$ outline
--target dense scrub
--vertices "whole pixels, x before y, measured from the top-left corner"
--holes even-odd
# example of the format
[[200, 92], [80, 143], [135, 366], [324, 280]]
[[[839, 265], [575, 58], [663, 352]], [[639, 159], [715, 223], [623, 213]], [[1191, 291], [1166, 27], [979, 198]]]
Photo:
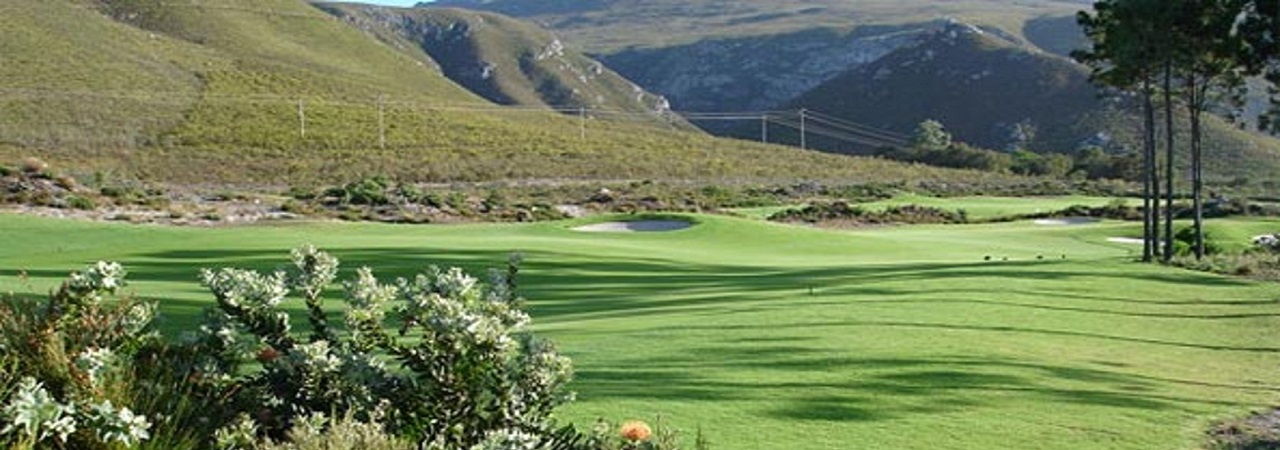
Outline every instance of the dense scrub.
[[[341, 285], [346, 305], [341, 322], [334, 323], [324, 310], [325, 293], [337, 286], [338, 259], [306, 246], [293, 251], [291, 266], [269, 273], [229, 268], [202, 271], [200, 278], [218, 304], [205, 312], [205, 324], [174, 341], [154, 332], [155, 304], [125, 298], [115, 302], [111, 297], [126, 284], [124, 267], [104, 261], [76, 273], [47, 299], [5, 298], [0, 312], [0, 443], [15, 449], [73, 448], [78, 449], [507, 449], [612, 450], [626, 448], [674, 448], [674, 430], [627, 423], [617, 434], [606, 424], [586, 433], [554, 422], [553, 410], [573, 397], [564, 387], [571, 375], [570, 361], [549, 342], [532, 335], [517, 289], [518, 256], [483, 282], [458, 269], [431, 268], [411, 279], [382, 282], [366, 267]], [[298, 297], [305, 306], [308, 326], [295, 327], [282, 304], [288, 297]]]

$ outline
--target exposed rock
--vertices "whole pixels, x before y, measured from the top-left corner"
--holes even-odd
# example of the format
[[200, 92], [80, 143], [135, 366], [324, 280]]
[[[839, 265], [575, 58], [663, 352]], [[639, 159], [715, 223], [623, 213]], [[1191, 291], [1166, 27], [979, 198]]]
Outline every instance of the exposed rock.
[[694, 111], [763, 110], [785, 103], [845, 70], [873, 61], [914, 40], [928, 26], [917, 25], [901, 27], [887, 27], [849, 32], [830, 30], [813, 30], [777, 36], [703, 41], [683, 46], [655, 49], [637, 49], [601, 56], [607, 65], [650, 90], [668, 98], [675, 109]]

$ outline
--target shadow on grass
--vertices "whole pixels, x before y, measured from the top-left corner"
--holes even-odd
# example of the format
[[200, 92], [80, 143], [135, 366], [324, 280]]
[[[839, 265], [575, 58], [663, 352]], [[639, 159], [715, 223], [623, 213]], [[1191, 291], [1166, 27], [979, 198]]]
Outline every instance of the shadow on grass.
[[[987, 333], [1011, 341], [1030, 335], [1213, 351], [1277, 353], [1280, 347], [1185, 341], [998, 323], [973, 325], [946, 321], [801, 319], [785, 315], [789, 309], [876, 303], [952, 303], [1035, 310], [1051, 314], [1093, 314], [1141, 319], [1156, 318], [1194, 322], [1278, 317], [1279, 312], [1238, 309], [1269, 305], [1268, 301], [1142, 299], [1056, 292], [1065, 284], [1084, 279], [1152, 282], [1178, 286], [1221, 287], [1249, 285], [1234, 279], [1190, 273], [1114, 271], [1058, 261], [944, 263], [918, 262], [814, 268], [775, 268], [758, 265], [693, 264], [634, 255], [609, 258], [566, 251], [528, 250], [520, 284], [538, 323], [700, 314], [769, 313], [778, 319], [767, 323], [771, 332], [781, 334], [827, 328], [845, 331], [866, 327]], [[868, 359], [831, 357], [828, 350], [807, 346], [809, 337], [756, 336], [703, 347], [680, 349], [671, 358], [608, 362], [579, 369], [574, 388], [601, 399], [651, 398], [684, 401], [772, 401], [770, 406], [753, 414], [807, 421], [872, 421], [990, 406], [1005, 402], [1059, 402], [1144, 410], [1187, 408], [1191, 404], [1238, 405], [1224, 400], [1170, 395], [1170, 387], [1190, 385], [1220, 389], [1277, 391], [1269, 386], [1240, 386], [1154, 377], [1124, 372], [986, 358]], [[200, 268], [230, 266], [270, 271], [288, 264], [288, 250], [227, 250], [169, 251], [139, 255], [123, 261], [134, 281], [187, 283], [199, 290], [196, 274]], [[463, 267], [474, 273], [505, 264], [507, 252], [422, 248], [326, 248], [344, 262], [340, 279], [349, 279], [357, 267], [370, 266], [383, 279], [412, 276], [430, 265]], [[170, 333], [193, 329], [200, 323], [200, 311], [214, 303], [210, 300], [161, 299], [163, 328]], [[649, 329], [653, 334], [694, 332], [711, 336], [748, 334], [764, 325], [726, 324], [660, 325]], [[1012, 291], [1001, 288], [1006, 281], [1047, 280], [1045, 291]], [[1228, 312], [1194, 313], [1160, 308], [1191, 305], [1228, 307]], [[756, 380], [716, 377], [717, 370], [769, 374]], [[1125, 310], [1055, 303], [1058, 297], [1130, 308]], [[960, 285], [976, 279], [985, 289], [930, 289], [930, 283]], [[916, 299], [912, 296], [959, 292], [983, 298]], [[28, 271], [30, 277], [64, 278], [67, 271]], [[293, 299], [285, 307], [298, 318], [304, 313], [300, 301]], [[1045, 302], [1004, 300], [1012, 295], [1046, 298]], [[333, 320], [338, 320], [338, 302], [330, 302]], [[16, 275], [16, 271], [0, 270], [0, 276]], [[329, 298], [341, 296], [335, 287]], [[849, 299], [831, 300], [833, 294]]]
[[[1132, 273], [1093, 269], [1060, 261], [1029, 261], [944, 263], [924, 262], [836, 267], [786, 269], [757, 266], [734, 266], [677, 262], [635, 255], [611, 258], [565, 252], [538, 250], [526, 252], [521, 284], [535, 318], [541, 322], [586, 319], [617, 319], [669, 314], [779, 312], [794, 308], [877, 303], [966, 304], [1056, 312], [1189, 320], [1230, 320], [1280, 317], [1280, 312], [1255, 310], [1202, 313], [1140, 309], [1144, 307], [1198, 304], [1226, 307], [1275, 304], [1267, 301], [1207, 301], [1177, 302], [1135, 298], [1106, 297], [1050, 291], [1056, 283], [1041, 291], [1007, 291], [999, 288], [1003, 279], [1069, 281], [1086, 277], [1200, 286], [1232, 286], [1249, 284], [1235, 279], [1192, 273]], [[222, 249], [218, 250], [177, 250], [138, 255], [123, 261], [134, 281], [189, 283], [198, 290], [196, 276], [201, 267], [231, 266], [268, 271], [287, 265], [287, 250]], [[464, 267], [474, 273], [505, 264], [506, 251], [475, 251], [425, 247], [421, 248], [335, 248], [329, 250], [344, 262], [340, 279], [348, 279], [359, 266], [373, 267], [380, 278], [409, 277], [432, 265]], [[1068, 329], [1050, 329], [994, 323], [978, 325], [941, 322], [868, 320], [829, 320], [795, 323], [776, 323], [776, 327], [813, 328], [879, 327], [1055, 336], [1210, 350], [1276, 353], [1280, 347], [1229, 345], [1116, 335]], [[164, 328], [186, 329], [199, 320], [198, 313], [207, 303], [163, 299], [163, 312], [173, 316]], [[921, 289], [919, 283], [946, 285], [949, 280], [978, 280], [991, 288], [966, 290], [976, 298], [929, 299], [924, 294], [966, 292], [963, 288]], [[1130, 309], [1118, 310], [1056, 303], [1056, 297], [1123, 303]], [[702, 325], [678, 330], [746, 331], [753, 325]], [[29, 277], [64, 278], [66, 271], [47, 270], [26, 272]], [[1011, 294], [1045, 297], [1044, 302], [1004, 300]], [[836, 294], [857, 299], [829, 302], [821, 297]], [[332, 288], [328, 295], [339, 298], [341, 289]], [[15, 275], [16, 271], [0, 269], [0, 275]], [[892, 287], [868, 285], [894, 281]], [[289, 305], [299, 312], [301, 305]], [[339, 309], [336, 301], [329, 307]]]
[[[640, 399], [689, 402], [707, 401], [762, 402], [768, 405], [750, 414], [789, 420], [843, 422], [892, 420], [918, 415], [939, 414], [1012, 404], [1078, 404], [1098, 407], [1143, 410], [1184, 410], [1205, 405], [1241, 407], [1246, 405], [1210, 397], [1193, 397], [1169, 393], [1167, 389], [1183, 382], [1133, 374], [1076, 367], [1029, 363], [996, 358], [955, 357], [951, 358], [895, 359], [853, 358], [844, 359], [804, 358], [795, 364], [781, 365], [766, 357], [750, 360], [760, 352], [734, 352], [719, 347], [694, 351], [676, 362], [648, 361], [644, 369], [630, 370], [620, 367], [579, 371], [574, 387], [601, 401]], [[797, 371], [794, 376], [760, 376], [758, 380], [722, 379], [706, 374], [744, 364], [754, 364], [758, 370]], [[721, 356], [711, 361], [703, 356], [710, 352]], [[1239, 386], [1216, 385], [1224, 389], [1248, 388]]]

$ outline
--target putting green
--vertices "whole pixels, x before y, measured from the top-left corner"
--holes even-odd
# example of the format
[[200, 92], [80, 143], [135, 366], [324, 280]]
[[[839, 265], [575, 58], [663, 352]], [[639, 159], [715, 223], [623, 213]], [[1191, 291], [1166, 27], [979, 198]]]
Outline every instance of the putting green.
[[[126, 263], [137, 296], [160, 299], [170, 333], [189, 327], [210, 300], [194, 279], [198, 267], [229, 265], [270, 269], [284, 263], [288, 248], [310, 242], [342, 258], [345, 277], [364, 264], [383, 276], [405, 276], [431, 263], [479, 268], [500, 265], [511, 250], [525, 254], [522, 284], [540, 332], [558, 341], [576, 364], [579, 401], [563, 410], [562, 418], [583, 424], [601, 416], [615, 419], [662, 417], [690, 435], [699, 426], [717, 449], [825, 449], [836, 448], [947, 449], [1194, 449], [1206, 424], [1274, 403], [1280, 390], [1280, 290], [1276, 286], [1127, 262], [1135, 246], [1108, 242], [1107, 237], [1136, 235], [1138, 225], [1113, 222], [1067, 227], [1046, 227], [1027, 222], [987, 225], [904, 227], [838, 232], [722, 217], [695, 216], [696, 227], [664, 233], [581, 233], [569, 229], [585, 222], [514, 225], [416, 226], [322, 223], [200, 229], [91, 223], [0, 214], [0, 292], [41, 293], [79, 264], [109, 258]], [[1240, 236], [1277, 226], [1277, 222], [1228, 221], [1221, 224]]]

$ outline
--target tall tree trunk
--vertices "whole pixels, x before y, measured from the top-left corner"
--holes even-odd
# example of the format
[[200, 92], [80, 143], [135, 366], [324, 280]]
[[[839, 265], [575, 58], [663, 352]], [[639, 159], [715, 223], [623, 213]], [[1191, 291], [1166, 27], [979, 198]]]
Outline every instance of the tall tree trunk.
[[1172, 261], [1174, 249], [1173, 242], [1173, 203], [1174, 199], [1173, 188], [1175, 153], [1175, 140], [1173, 112], [1172, 78], [1173, 74], [1172, 59], [1165, 59], [1163, 87], [1164, 91], [1164, 102], [1166, 142], [1165, 192], [1166, 200], [1165, 211], [1163, 261], [1168, 264]]
[[1193, 74], [1188, 77], [1189, 101], [1188, 107], [1191, 131], [1192, 185], [1193, 207], [1194, 212], [1195, 254], [1197, 260], [1202, 260], [1205, 255], [1205, 249], [1203, 223], [1202, 176], [1202, 154], [1200, 120], [1203, 101], [1203, 96], [1207, 94], [1204, 90], [1204, 81], [1199, 79]]
[[1152, 98], [1152, 88], [1150, 78], [1144, 77], [1142, 82], [1143, 112], [1144, 116], [1143, 133], [1143, 201], [1144, 221], [1143, 240], [1144, 244], [1142, 261], [1146, 263], [1152, 262], [1155, 251], [1159, 247], [1158, 232], [1158, 181], [1156, 177], [1154, 108]]

